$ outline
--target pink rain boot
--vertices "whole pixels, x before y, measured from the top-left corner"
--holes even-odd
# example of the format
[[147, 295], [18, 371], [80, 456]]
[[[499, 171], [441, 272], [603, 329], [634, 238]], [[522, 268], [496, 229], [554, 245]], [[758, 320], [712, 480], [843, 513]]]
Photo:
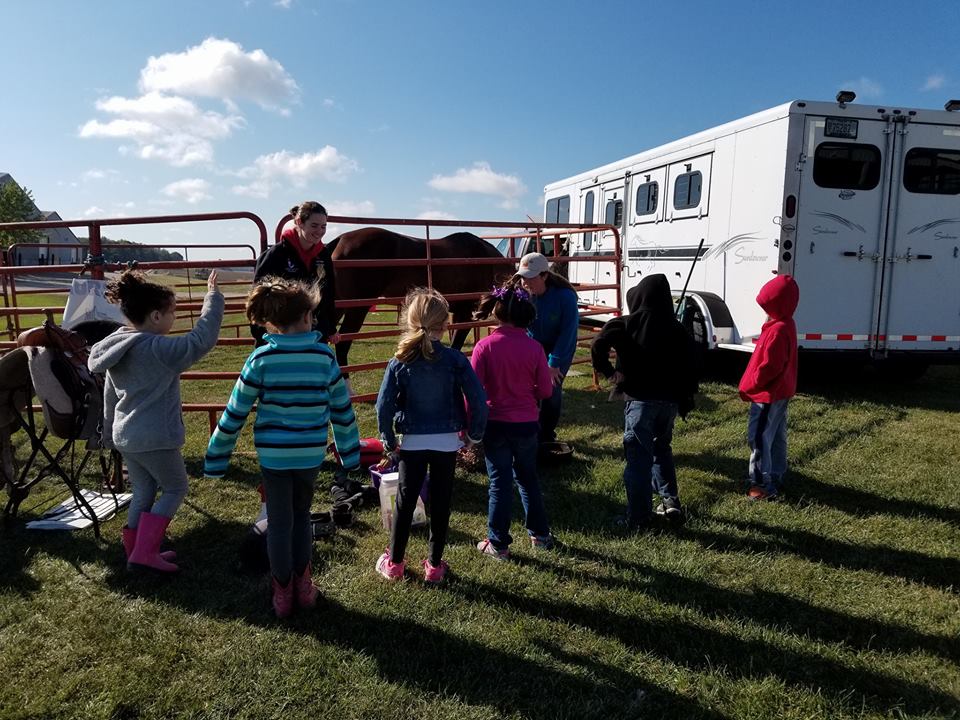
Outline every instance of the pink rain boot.
[[139, 518], [134, 547], [128, 558], [128, 568], [135, 566], [150, 568], [161, 572], [170, 573], [179, 571], [178, 566], [165, 560], [160, 556], [159, 549], [160, 544], [163, 540], [165, 531], [170, 522], [169, 518], [144, 511]]
[[275, 614], [278, 619], [284, 619], [289, 617], [293, 613], [294, 591], [294, 580], [292, 575], [286, 585], [281, 585], [276, 577], [272, 577], [272, 603]]
[[293, 579], [297, 606], [302, 609], [314, 609], [320, 591], [312, 584], [311, 575], [311, 567], [309, 563], [301, 575], [294, 574]]
[[[134, 529], [124, 526], [121, 533], [122, 541], [126, 556], [128, 560], [134, 548], [136, 539], [136, 529]], [[168, 562], [173, 562], [176, 558], [176, 552], [171, 550], [169, 551], [161, 551], [159, 554], [162, 559]]]

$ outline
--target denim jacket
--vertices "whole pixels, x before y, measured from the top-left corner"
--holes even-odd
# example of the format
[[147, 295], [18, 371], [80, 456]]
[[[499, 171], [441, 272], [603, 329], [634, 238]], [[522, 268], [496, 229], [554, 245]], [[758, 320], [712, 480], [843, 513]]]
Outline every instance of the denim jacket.
[[[422, 357], [405, 364], [394, 357], [387, 366], [376, 403], [378, 426], [385, 448], [392, 450], [397, 446], [397, 434], [428, 434], [456, 432], [466, 429], [468, 437], [478, 440], [483, 436], [488, 414], [485, 391], [469, 362], [462, 353], [444, 346], [438, 341], [434, 341], [435, 360], [429, 361]], [[469, 409], [469, 428], [467, 412], [464, 402], [465, 395]]]

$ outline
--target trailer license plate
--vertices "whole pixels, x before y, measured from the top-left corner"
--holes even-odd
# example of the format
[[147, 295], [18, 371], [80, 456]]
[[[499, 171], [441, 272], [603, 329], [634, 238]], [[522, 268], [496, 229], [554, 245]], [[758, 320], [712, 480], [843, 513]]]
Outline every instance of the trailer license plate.
[[829, 137], [849, 139], [856, 139], [858, 132], [858, 120], [843, 118], [826, 118], [824, 133], [825, 137]]

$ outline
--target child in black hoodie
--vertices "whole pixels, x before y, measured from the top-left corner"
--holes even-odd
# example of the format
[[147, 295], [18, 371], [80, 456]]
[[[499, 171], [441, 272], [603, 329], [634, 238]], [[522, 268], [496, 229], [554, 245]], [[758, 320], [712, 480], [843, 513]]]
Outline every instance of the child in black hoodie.
[[[661, 501], [656, 513], [677, 524], [683, 523], [684, 516], [679, 497], [671, 443], [674, 424], [678, 411], [684, 415], [692, 406], [693, 396], [697, 389], [699, 363], [696, 345], [676, 318], [669, 283], [663, 274], [654, 274], [646, 277], [626, 294], [630, 314], [608, 321], [594, 340], [591, 348], [593, 368], [616, 385], [626, 395], [624, 445], [626, 464], [623, 477], [627, 496], [627, 528], [635, 533], [647, 529], [651, 523], [652, 492], [655, 487]], [[618, 356], [616, 369], [610, 362], [609, 352], [612, 347]]]

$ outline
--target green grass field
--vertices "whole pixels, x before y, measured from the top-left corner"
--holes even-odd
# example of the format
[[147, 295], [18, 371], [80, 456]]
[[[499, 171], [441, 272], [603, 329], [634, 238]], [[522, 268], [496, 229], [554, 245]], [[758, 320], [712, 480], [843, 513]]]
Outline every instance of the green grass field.
[[[483, 474], [460, 474], [455, 491], [448, 558], [454, 575], [444, 588], [427, 588], [418, 577], [388, 585], [372, 569], [387, 540], [375, 509], [362, 509], [355, 526], [314, 547], [315, 574], [323, 596], [317, 611], [280, 623], [270, 614], [267, 579], [237, 572], [237, 548], [257, 510], [258, 469], [247, 430], [226, 480], [200, 478], [207, 416], [189, 413], [185, 458], [193, 479], [190, 495], [170, 529], [182, 562], [182, 576], [172, 580], [127, 575], [118, 538], [122, 517], [106, 523], [102, 542], [90, 530], [71, 534], [28, 532], [19, 518], [0, 533], [0, 718], [535, 718], [960, 718], [960, 417], [960, 368], [935, 368], [917, 382], [893, 385], [871, 372], [806, 382], [791, 407], [789, 487], [780, 503], [754, 504], [744, 498], [746, 408], [724, 376], [704, 382], [696, 411], [677, 426], [674, 448], [689, 521], [684, 530], [631, 538], [617, 534], [610, 521], [622, 508], [622, 407], [590, 389], [585, 365], [568, 379], [561, 435], [577, 448], [572, 463], [541, 470], [549, 512], [562, 548], [549, 554], [515, 543], [513, 563], [501, 564], [478, 554], [473, 545], [485, 534], [486, 484]], [[184, 401], [226, 401], [231, 382], [184, 382]], [[248, 348], [219, 348], [194, 369], [239, 370]], [[33, 518], [64, 493], [48, 480], [23, 503], [22, 519]], [[388, 357], [390, 341], [354, 348], [353, 362]], [[371, 406], [358, 406], [362, 436], [376, 434]], [[426, 538], [417, 534], [407, 554], [412, 568], [425, 556]], [[357, 393], [376, 390], [379, 372], [353, 378]], [[314, 506], [326, 507], [330, 473], [323, 473]], [[514, 537], [524, 536], [516, 500]]]

